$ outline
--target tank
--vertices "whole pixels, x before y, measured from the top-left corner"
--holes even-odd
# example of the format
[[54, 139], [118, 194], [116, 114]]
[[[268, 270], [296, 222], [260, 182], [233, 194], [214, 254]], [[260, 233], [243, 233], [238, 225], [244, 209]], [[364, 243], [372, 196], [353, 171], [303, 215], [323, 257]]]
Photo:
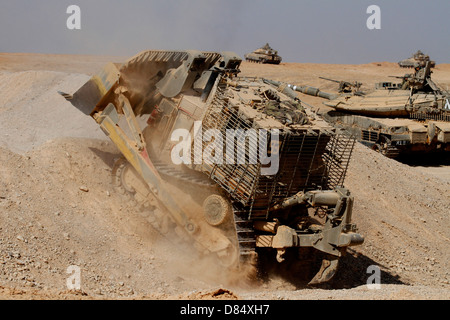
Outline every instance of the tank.
[[416, 63], [420, 63], [422, 65], [429, 61], [430, 63], [430, 67], [433, 68], [435, 67], [435, 61], [430, 61], [430, 59], [429, 55], [425, 55], [422, 51], [418, 50], [418, 51], [411, 56], [411, 57], [398, 62], [399, 66], [403, 68], [414, 68]]
[[421, 155], [431, 153], [444, 153], [447, 157], [450, 150], [450, 94], [442, 89], [431, 80], [431, 61], [424, 65], [416, 63], [414, 74], [407, 74], [399, 78], [403, 81], [398, 83], [389, 81], [376, 84], [372, 92], [362, 92], [354, 86], [349, 92], [338, 94], [327, 93], [311, 86], [293, 86], [276, 82], [276, 85], [290, 86], [296, 91], [309, 95], [322, 97], [328, 101], [323, 102], [333, 110], [321, 112], [321, 116], [328, 122], [336, 127], [345, 129], [356, 137], [358, 141], [391, 158], [397, 158], [403, 156]]
[[223, 271], [236, 270], [244, 273], [261, 267], [261, 261], [272, 261], [277, 266], [296, 266], [295, 277], [312, 285], [324, 283], [332, 279], [337, 269], [339, 260], [350, 246], [360, 245], [364, 240], [352, 222], [353, 196], [343, 185], [355, 140], [316, 117], [295, 98], [296, 93], [289, 88], [280, 90], [261, 78], [239, 77], [241, 58], [232, 52], [168, 51], [151, 50], [140, 53], [123, 64], [110, 64], [73, 94], [59, 92], [81, 111], [93, 118], [122, 154], [112, 169], [112, 178], [117, 190], [139, 206], [141, 212], [155, 229], [178, 246], [190, 245], [202, 257], [212, 258]]
[[245, 55], [245, 57], [246, 61], [269, 64], [280, 64], [282, 60], [282, 58], [278, 55], [278, 51], [271, 48], [269, 44], [267, 42], [266, 45], [252, 52]]

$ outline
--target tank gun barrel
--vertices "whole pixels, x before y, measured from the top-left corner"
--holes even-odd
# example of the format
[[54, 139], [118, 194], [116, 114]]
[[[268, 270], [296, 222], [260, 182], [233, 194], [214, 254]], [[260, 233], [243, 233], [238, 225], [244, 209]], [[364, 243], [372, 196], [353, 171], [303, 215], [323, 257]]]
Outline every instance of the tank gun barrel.
[[277, 81], [267, 79], [263, 79], [266, 83], [270, 84], [278, 88], [286, 94], [294, 98], [298, 98], [294, 91], [313, 96], [316, 96], [330, 100], [337, 98], [337, 95], [321, 91], [320, 89], [314, 87], [308, 86], [297, 86]]
[[263, 79], [264, 82], [269, 84], [275, 87], [281, 92], [282, 92], [291, 98], [296, 100], [300, 100], [297, 93], [295, 93], [293, 89], [288, 85], [278, 81], [267, 79]]
[[323, 77], [318, 77], [321, 79], [337, 83], [340, 83], [341, 81], [336, 80]]
[[307, 95], [316, 96], [327, 99], [328, 100], [332, 100], [338, 97], [337, 96], [337, 95], [330, 93], [324, 92], [317, 88], [309, 86], [292, 86], [293, 90], [300, 92]]
[[337, 83], [347, 85], [347, 86], [359, 88], [359, 87], [363, 84], [357, 81], [356, 81], [352, 83], [347, 81], [343, 81], [332, 79], [327, 78], [323, 77], [318, 77], [321, 79]]

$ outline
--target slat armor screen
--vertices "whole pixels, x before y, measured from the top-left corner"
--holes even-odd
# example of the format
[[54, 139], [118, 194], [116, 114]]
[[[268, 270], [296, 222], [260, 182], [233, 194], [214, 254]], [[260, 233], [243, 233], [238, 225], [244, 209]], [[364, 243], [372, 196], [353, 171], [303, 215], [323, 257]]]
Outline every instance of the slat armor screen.
[[[229, 164], [224, 161], [222, 164], [213, 163], [209, 164], [203, 162], [202, 169], [213, 180], [226, 190], [233, 199], [248, 208], [250, 215], [257, 216], [266, 216], [270, 207], [280, 201], [301, 191], [305, 191], [321, 189], [332, 189], [343, 184], [355, 142], [355, 138], [344, 134], [337, 134], [332, 128], [324, 129], [314, 128], [286, 131], [280, 130], [279, 139], [279, 169], [275, 175], [265, 176], [261, 174], [261, 163], [255, 159], [259, 153], [259, 147], [256, 155], [251, 151], [249, 146], [253, 143], [258, 146], [258, 141], [252, 141], [256, 136], [250, 136], [245, 144], [245, 163], [239, 163]], [[220, 84], [213, 100], [203, 119], [202, 128], [202, 134], [211, 129], [217, 130], [225, 137], [229, 129], [241, 129], [245, 130], [253, 128], [253, 123], [239, 116], [238, 110], [230, 104], [223, 94], [227, 84]], [[267, 130], [267, 148], [270, 153], [270, 130]], [[203, 150], [214, 142], [202, 142]], [[243, 146], [235, 143], [233, 147], [235, 156], [238, 148]], [[224, 137], [221, 144], [226, 145]], [[225, 149], [223, 154], [225, 158]]]

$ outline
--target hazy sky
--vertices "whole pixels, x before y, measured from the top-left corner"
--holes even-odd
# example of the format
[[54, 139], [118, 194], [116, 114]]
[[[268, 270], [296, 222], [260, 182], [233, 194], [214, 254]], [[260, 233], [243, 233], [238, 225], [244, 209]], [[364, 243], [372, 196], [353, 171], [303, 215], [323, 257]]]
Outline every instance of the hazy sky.
[[[147, 49], [169, 49], [176, 50], [195, 49], [207, 51], [234, 51], [243, 57], [245, 53], [262, 46], [267, 42], [278, 51], [285, 62], [338, 63], [365, 63], [379, 61], [398, 61], [409, 56], [419, 49], [430, 55], [438, 63], [450, 63], [450, 0], [340, 0], [121, 0], [0, 0], [0, 52], [22, 52], [80, 54], [100, 54], [130, 56]], [[66, 13], [68, 5], [78, 5], [81, 10], [81, 30], [69, 30], [65, 24], [70, 15]], [[378, 5], [381, 10], [381, 30], [369, 30], [365, 24], [370, 15], [366, 11], [370, 5]]]

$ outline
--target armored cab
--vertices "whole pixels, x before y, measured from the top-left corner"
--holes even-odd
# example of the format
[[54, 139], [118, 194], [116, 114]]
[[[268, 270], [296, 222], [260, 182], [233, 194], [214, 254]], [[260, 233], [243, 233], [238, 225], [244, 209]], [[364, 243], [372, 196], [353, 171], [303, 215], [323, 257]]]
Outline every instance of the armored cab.
[[411, 56], [411, 57], [398, 62], [399, 66], [403, 68], [414, 68], [416, 63], [418, 63], [423, 66], [424, 66], [426, 62], [430, 62], [430, 67], [433, 68], [435, 67], [435, 61], [430, 61], [430, 59], [429, 55], [425, 55], [422, 51], [418, 50], [418, 51]]
[[267, 42], [266, 45], [252, 52], [245, 55], [246, 62], [247, 61], [268, 64], [280, 64], [282, 60], [281, 56], [278, 55], [278, 51], [271, 48], [269, 44]]
[[115, 144], [123, 155], [112, 169], [113, 182], [119, 190], [140, 204], [141, 210], [153, 227], [170, 239], [177, 239], [177, 245], [188, 244], [196, 248], [200, 255], [214, 258], [219, 266], [242, 270], [262, 257], [274, 260], [281, 264], [299, 263], [298, 277], [307, 277], [311, 284], [323, 283], [331, 279], [336, 271], [339, 259], [345, 254], [348, 247], [361, 244], [363, 239], [352, 222], [353, 197], [343, 184], [355, 140], [312, 115], [295, 97], [295, 92], [289, 88], [281, 90], [269, 83], [257, 78], [238, 77], [241, 60], [236, 54], [193, 51], [159, 51], [151, 50], [140, 53], [122, 65], [109, 65], [74, 94], [61, 93], [79, 109], [92, 117]]
[[323, 92], [316, 88], [305, 86], [293, 87], [297, 91], [310, 95], [323, 97], [328, 100], [324, 104], [334, 109], [322, 113], [323, 118], [336, 127], [345, 129], [355, 135], [360, 142], [382, 153], [388, 157], [395, 158], [401, 155], [408, 155], [435, 152], [450, 152], [450, 94], [437, 86], [431, 79], [431, 62], [427, 62], [424, 66], [416, 62], [415, 73], [403, 75], [401, 83], [384, 82], [376, 84], [374, 91], [365, 93], [357, 90], [349, 93], [333, 94]]

